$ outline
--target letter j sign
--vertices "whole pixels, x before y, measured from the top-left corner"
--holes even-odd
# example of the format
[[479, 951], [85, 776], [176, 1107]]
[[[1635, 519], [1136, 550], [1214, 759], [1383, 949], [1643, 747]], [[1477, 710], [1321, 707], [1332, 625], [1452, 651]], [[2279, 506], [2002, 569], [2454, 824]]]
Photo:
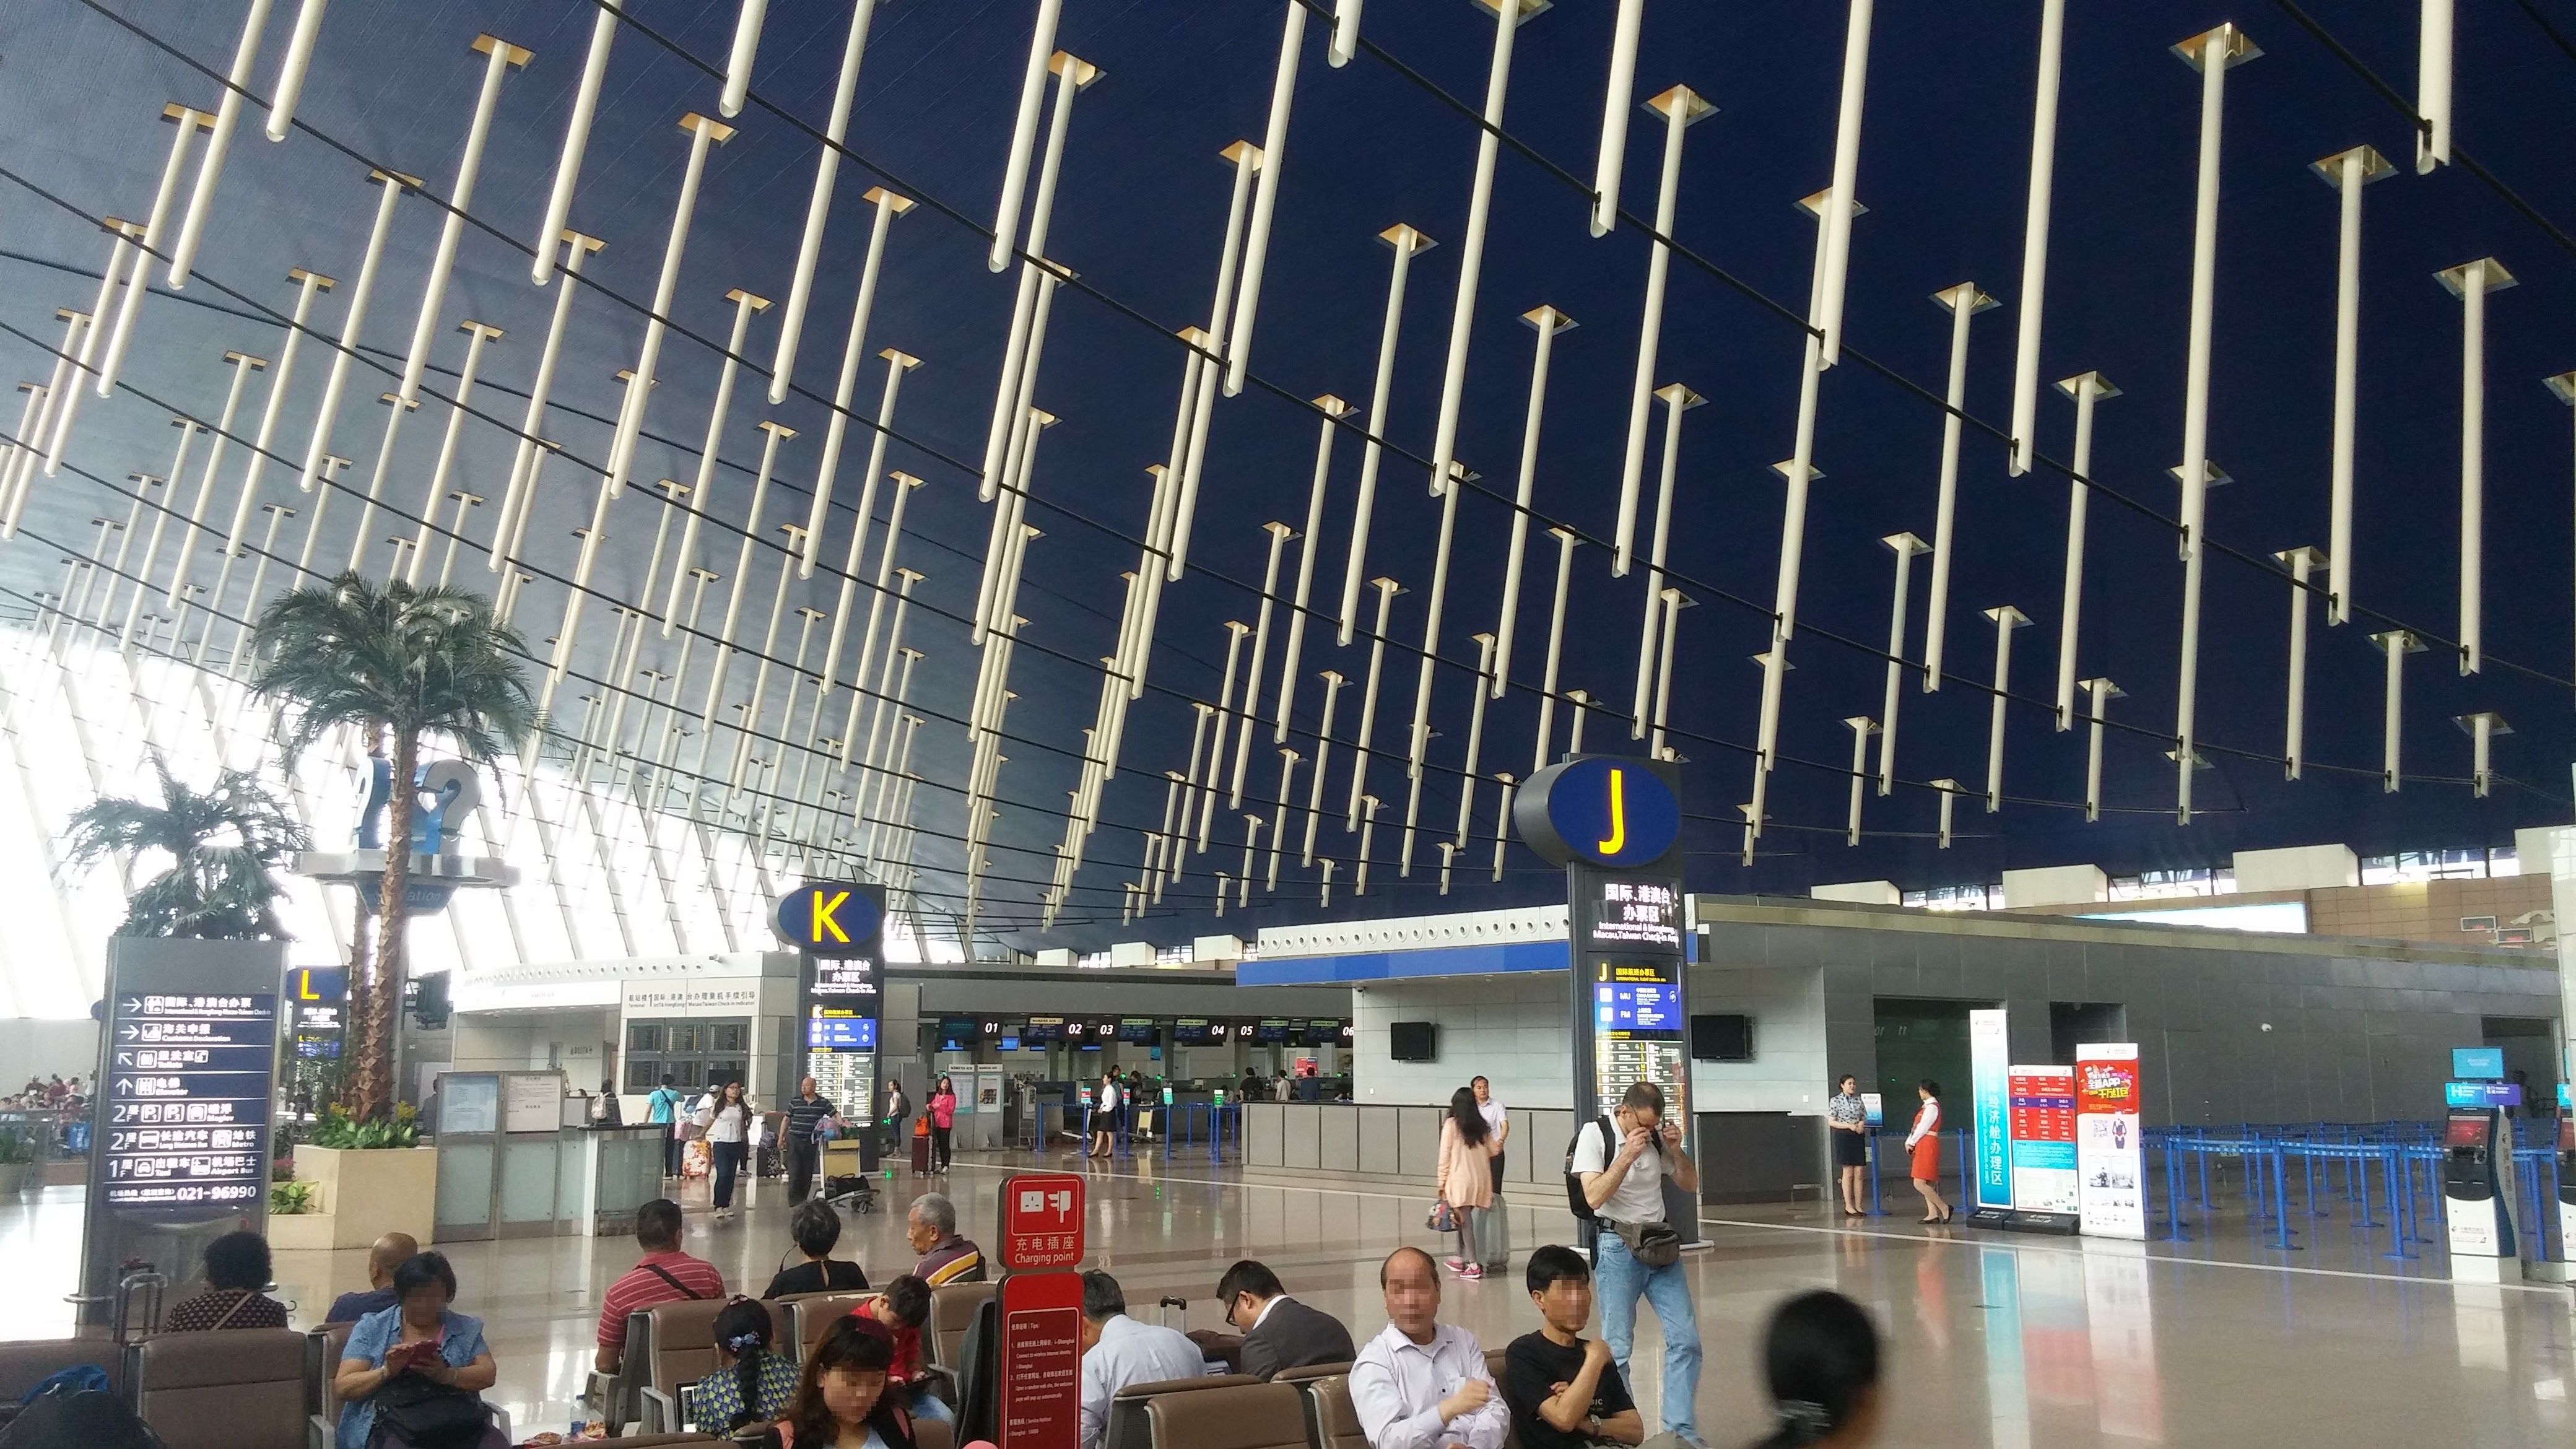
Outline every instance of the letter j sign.
[[876, 955], [883, 912], [883, 892], [880, 886], [850, 882], [808, 882], [787, 893], [778, 903], [774, 921], [781, 937], [796, 948], [819, 957]]
[[1586, 756], [1561, 761], [1534, 774], [1514, 800], [1514, 824], [1524, 842], [1553, 865], [1579, 859], [1599, 867], [1630, 869], [1655, 865], [1674, 851], [1679, 839], [1680, 807], [1665, 766], [1628, 757]]

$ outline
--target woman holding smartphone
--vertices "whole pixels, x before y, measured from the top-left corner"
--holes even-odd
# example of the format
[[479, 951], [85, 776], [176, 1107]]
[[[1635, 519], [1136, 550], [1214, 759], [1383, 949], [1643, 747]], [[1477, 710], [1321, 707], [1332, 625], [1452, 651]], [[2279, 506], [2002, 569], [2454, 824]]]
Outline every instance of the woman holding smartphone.
[[371, 1449], [371, 1445], [404, 1446], [412, 1443], [405, 1430], [479, 1415], [481, 1432], [460, 1440], [440, 1435], [438, 1443], [460, 1443], [468, 1449], [506, 1449], [508, 1441], [478, 1397], [497, 1380], [497, 1368], [478, 1319], [451, 1310], [457, 1280], [445, 1256], [433, 1251], [416, 1254], [396, 1268], [391, 1285], [398, 1303], [362, 1317], [352, 1331], [336, 1370], [334, 1387], [342, 1404], [336, 1432], [336, 1449]]

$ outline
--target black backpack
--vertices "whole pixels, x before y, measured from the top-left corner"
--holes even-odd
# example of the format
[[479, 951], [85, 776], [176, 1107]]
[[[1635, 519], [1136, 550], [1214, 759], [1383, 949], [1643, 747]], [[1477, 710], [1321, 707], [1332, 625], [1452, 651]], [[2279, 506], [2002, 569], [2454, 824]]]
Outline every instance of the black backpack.
[[1574, 1169], [1574, 1162], [1585, 1131], [1597, 1130], [1602, 1134], [1605, 1165], [1616, 1157], [1617, 1137], [1615, 1128], [1608, 1117], [1599, 1117], [1578, 1130], [1569, 1141], [1564, 1158], [1564, 1183], [1570, 1211], [1580, 1223], [1598, 1223], [1598, 1214], [1587, 1198], [1582, 1178]]
[[31, 1398], [0, 1433], [0, 1445], [10, 1449], [163, 1449], [163, 1441], [114, 1394], [96, 1391], [65, 1392], [58, 1390]]

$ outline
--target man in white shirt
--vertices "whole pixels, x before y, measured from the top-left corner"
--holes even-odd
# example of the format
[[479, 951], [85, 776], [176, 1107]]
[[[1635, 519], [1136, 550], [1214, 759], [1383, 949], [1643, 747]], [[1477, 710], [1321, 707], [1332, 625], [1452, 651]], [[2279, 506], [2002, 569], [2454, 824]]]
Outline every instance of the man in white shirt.
[[1347, 1380], [1353, 1404], [1372, 1449], [1501, 1449], [1509, 1429], [1509, 1413], [1474, 1335], [1461, 1327], [1437, 1322], [1441, 1285], [1434, 1260], [1418, 1247], [1396, 1249], [1381, 1265], [1380, 1280], [1390, 1325], [1360, 1349]]
[[[1599, 1219], [1595, 1271], [1602, 1335], [1632, 1396], [1638, 1383], [1629, 1366], [1637, 1303], [1641, 1296], [1653, 1306], [1665, 1342], [1660, 1420], [1664, 1429], [1694, 1443], [1703, 1442], [1695, 1426], [1695, 1397], [1703, 1353], [1691, 1287], [1677, 1256], [1679, 1238], [1668, 1222], [1662, 1188], [1665, 1178], [1696, 1199], [1700, 1173], [1683, 1148], [1679, 1124], [1663, 1121], [1664, 1098], [1656, 1084], [1640, 1081], [1629, 1087], [1611, 1118], [1584, 1125], [1579, 1131], [1569, 1167]], [[1642, 1261], [1630, 1236], [1650, 1243], [1647, 1256], [1661, 1262]]]
[[1200, 1349], [1179, 1331], [1129, 1318], [1122, 1288], [1111, 1275], [1096, 1270], [1083, 1274], [1083, 1309], [1078, 1334], [1081, 1355], [1079, 1411], [1081, 1449], [1097, 1449], [1105, 1431], [1112, 1398], [1126, 1386], [1201, 1377], [1208, 1370]]

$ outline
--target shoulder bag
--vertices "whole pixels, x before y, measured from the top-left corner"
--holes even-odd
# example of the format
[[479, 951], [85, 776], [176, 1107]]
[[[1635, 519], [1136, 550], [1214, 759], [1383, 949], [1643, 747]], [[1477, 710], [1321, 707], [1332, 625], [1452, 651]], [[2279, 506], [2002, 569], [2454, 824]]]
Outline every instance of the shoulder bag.
[[462, 1449], [481, 1436], [488, 1424], [486, 1410], [476, 1394], [434, 1382], [422, 1376], [406, 1372], [395, 1376], [376, 1393], [376, 1428], [383, 1437], [417, 1449]]

